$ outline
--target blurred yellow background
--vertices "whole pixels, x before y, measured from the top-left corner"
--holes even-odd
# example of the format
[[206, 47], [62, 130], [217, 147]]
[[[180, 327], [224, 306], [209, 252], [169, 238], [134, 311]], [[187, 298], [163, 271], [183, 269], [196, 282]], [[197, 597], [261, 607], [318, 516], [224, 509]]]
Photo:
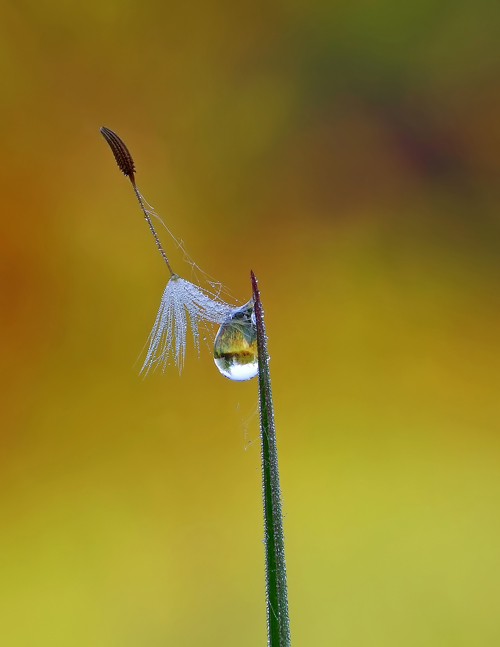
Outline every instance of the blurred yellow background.
[[[250, 297], [249, 269], [256, 272], [266, 313], [284, 502], [292, 644], [296, 647], [497, 646], [500, 642], [500, 441], [499, 437], [500, 271], [500, 4], [487, 1], [383, 0], [185, 3], [115, 0], [77, 2], [14, 0], [0, 4], [2, 211], [0, 250], [1, 288], [0, 645], [7, 647], [258, 646], [266, 642], [256, 380], [237, 384], [220, 376], [206, 347], [198, 359], [190, 342], [182, 376], [172, 367], [141, 379], [139, 357], [155, 316], [168, 274], [129, 187], [98, 130], [104, 124], [122, 136], [136, 160], [138, 187], [204, 270], [218, 279], [243, 303]], [[190, 279], [190, 269], [164, 230], [158, 231], [176, 271]]]

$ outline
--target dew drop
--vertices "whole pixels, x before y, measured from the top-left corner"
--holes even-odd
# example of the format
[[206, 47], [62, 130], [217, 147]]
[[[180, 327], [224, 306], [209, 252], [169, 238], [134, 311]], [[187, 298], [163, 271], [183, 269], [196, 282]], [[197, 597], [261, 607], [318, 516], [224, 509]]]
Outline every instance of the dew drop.
[[249, 300], [247, 304], [233, 311], [231, 315], [221, 325], [214, 341], [214, 361], [222, 375], [232, 380], [239, 381], [249, 380], [257, 375], [258, 369], [256, 327], [253, 312], [253, 302]]

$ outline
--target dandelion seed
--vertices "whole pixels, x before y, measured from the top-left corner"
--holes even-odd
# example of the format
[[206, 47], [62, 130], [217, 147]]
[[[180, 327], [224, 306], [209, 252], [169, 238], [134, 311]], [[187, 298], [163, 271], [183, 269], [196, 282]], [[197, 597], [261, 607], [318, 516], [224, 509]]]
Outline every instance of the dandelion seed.
[[129, 178], [142, 211], [154, 238], [157, 246], [169, 270], [171, 277], [174, 273], [163, 249], [153, 225], [148, 211], [145, 206], [144, 201], [135, 183], [135, 165], [131, 155], [123, 141], [111, 130], [105, 127], [101, 127], [100, 131], [103, 136], [109, 145], [112, 151], [118, 166], [125, 176]]
[[[169, 270], [170, 276], [162, 296], [159, 309], [149, 339], [149, 345], [141, 371], [147, 374], [150, 370], [161, 366], [163, 370], [171, 359], [181, 372], [185, 359], [187, 330], [191, 327], [195, 347], [199, 352], [199, 328], [212, 324], [222, 324], [217, 337], [223, 342], [221, 352], [234, 352], [236, 347], [238, 358], [230, 363], [235, 367], [222, 370], [220, 362], [227, 363], [227, 358], [220, 358], [216, 362], [221, 373], [227, 377], [238, 380], [247, 379], [255, 375], [245, 354], [247, 349], [242, 347], [241, 334], [237, 341], [231, 335], [236, 329], [241, 332], [241, 324], [245, 322], [244, 331], [246, 337], [251, 338], [250, 328], [256, 325], [247, 317], [248, 305], [241, 308], [228, 304], [217, 294], [209, 290], [205, 290], [174, 273], [152, 223], [152, 217], [156, 217], [164, 224], [140, 193], [135, 182], [135, 165], [131, 155], [123, 141], [110, 129], [103, 127], [100, 130], [110, 147], [120, 170], [129, 178], [142, 211], [155, 240], [158, 249]], [[187, 255], [180, 242], [165, 227], [176, 243]], [[253, 358], [256, 367], [256, 350], [252, 345]], [[231, 338], [233, 342], [232, 346], [228, 351], [228, 342]], [[199, 268], [187, 258], [194, 270]], [[209, 280], [210, 286], [215, 287], [217, 283]], [[230, 321], [236, 320], [236, 328]], [[244, 321], [240, 319], [244, 310]], [[244, 373], [247, 377], [240, 377]]]

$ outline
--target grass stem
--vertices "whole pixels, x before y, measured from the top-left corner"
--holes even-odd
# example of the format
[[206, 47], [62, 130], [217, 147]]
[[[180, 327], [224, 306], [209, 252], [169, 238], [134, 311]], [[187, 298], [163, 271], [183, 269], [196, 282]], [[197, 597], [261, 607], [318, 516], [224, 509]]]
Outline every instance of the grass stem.
[[255, 275], [251, 272], [252, 289], [256, 322], [259, 370], [258, 374], [262, 473], [263, 483], [264, 533], [266, 577], [267, 625], [268, 631], [268, 647], [289, 647], [290, 642], [284, 543], [277, 452], [272, 397], [268, 360], [266, 337], [262, 305]]

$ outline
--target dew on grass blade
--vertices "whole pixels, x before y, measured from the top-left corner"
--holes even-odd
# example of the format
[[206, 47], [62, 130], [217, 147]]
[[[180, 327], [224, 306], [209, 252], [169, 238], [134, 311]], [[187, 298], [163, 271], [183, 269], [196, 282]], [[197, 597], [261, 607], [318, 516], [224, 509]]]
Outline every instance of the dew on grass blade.
[[258, 371], [257, 340], [253, 302], [249, 302], [243, 306], [234, 310], [230, 316], [223, 322], [216, 336], [214, 343], [214, 361], [222, 375], [236, 381], [248, 380], [256, 376]]

